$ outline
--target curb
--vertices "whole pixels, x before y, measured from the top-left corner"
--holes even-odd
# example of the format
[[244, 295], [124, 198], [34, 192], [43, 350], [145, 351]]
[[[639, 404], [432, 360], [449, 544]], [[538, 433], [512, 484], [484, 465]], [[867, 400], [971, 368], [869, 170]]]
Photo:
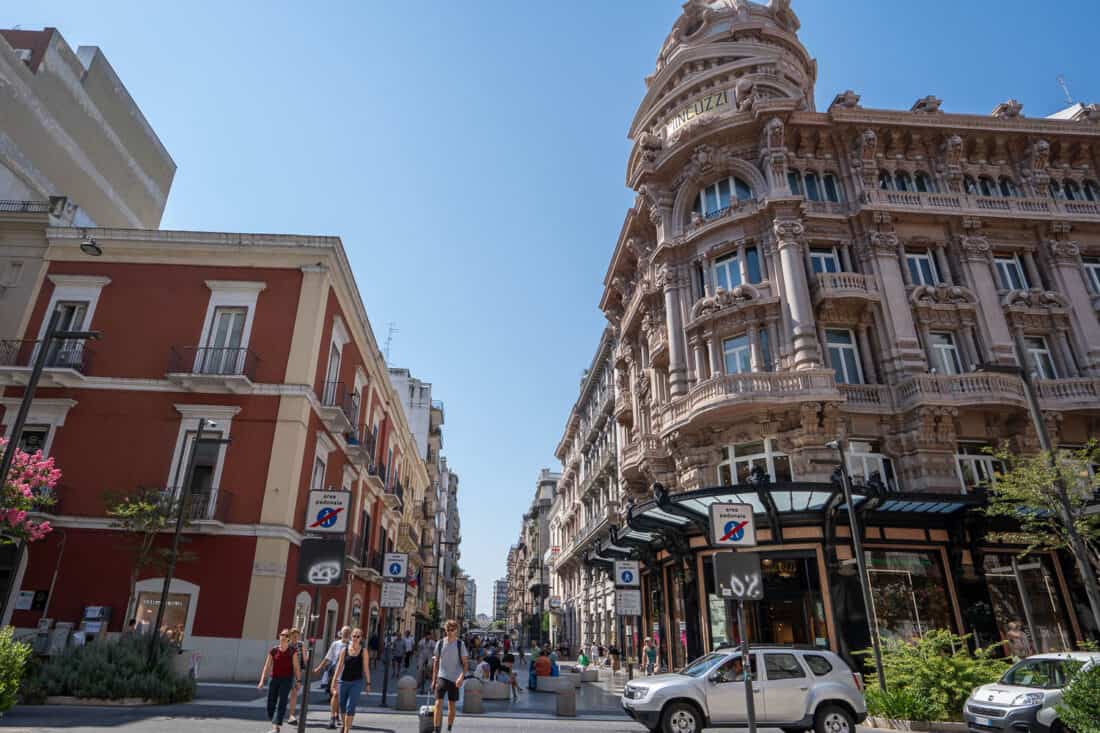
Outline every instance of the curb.
[[137, 707], [159, 705], [154, 701], [142, 698], [105, 699], [101, 698], [80, 698], [72, 696], [47, 696], [43, 704], [48, 705], [86, 706], [105, 707]]

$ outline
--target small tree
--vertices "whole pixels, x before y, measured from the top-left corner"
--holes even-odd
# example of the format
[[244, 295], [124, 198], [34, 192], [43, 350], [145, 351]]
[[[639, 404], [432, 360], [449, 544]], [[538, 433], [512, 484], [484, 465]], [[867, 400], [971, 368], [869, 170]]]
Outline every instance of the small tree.
[[[55, 501], [54, 491], [62, 472], [55, 468], [53, 458], [44, 458], [39, 450], [31, 455], [17, 448], [12, 461], [11, 468], [0, 492], [0, 542], [17, 540], [33, 542], [44, 538], [52, 529], [48, 521], [35, 521], [30, 518], [30, 513], [52, 505]], [[0, 453], [6, 450], [8, 441], [0, 439]]]
[[1100, 593], [1096, 579], [1100, 566], [1100, 513], [1097, 509], [1097, 497], [1100, 490], [1100, 472], [1094, 473], [1090, 468], [1100, 463], [1100, 446], [1093, 442], [1078, 450], [1061, 449], [1052, 454], [1044, 452], [1037, 455], [1019, 455], [1003, 447], [994, 454], [1005, 466], [989, 490], [989, 502], [984, 511], [988, 515], [1013, 519], [1019, 525], [1016, 529], [991, 533], [990, 539], [1025, 546], [1024, 554], [1034, 551], [1065, 550], [1074, 558], [1098, 627], [1100, 627]]
[[1094, 664], [1089, 670], [1079, 673], [1064, 691], [1062, 703], [1057, 706], [1057, 711], [1064, 725], [1077, 733], [1100, 733], [1100, 666]]
[[141, 571], [150, 566], [163, 567], [167, 565], [169, 551], [156, 546], [157, 534], [173, 529], [178, 505], [159, 489], [139, 489], [129, 493], [108, 492], [104, 494], [107, 516], [112, 519], [112, 526], [132, 535], [128, 548], [133, 556], [129, 581], [129, 593], [126, 617], [132, 616], [136, 599], [136, 584]]

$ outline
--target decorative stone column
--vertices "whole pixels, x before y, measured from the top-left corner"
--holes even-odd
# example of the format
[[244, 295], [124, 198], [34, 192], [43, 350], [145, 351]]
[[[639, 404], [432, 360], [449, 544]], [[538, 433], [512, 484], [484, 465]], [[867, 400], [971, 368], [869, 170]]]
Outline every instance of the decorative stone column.
[[880, 383], [874, 358], [869, 333], [869, 324], [861, 321], [858, 325], [857, 335], [864, 375], [866, 382], [870, 384], [876, 384]]
[[880, 336], [885, 348], [881, 358], [882, 378], [892, 381], [895, 375], [925, 371], [925, 357], [918, 340], [899, 256], [899, 242], [887, 215], [876, 213], [876, 221], [885, 231], [870, 232], [866, 238], [858, 243], [857, 250], [865, 272], [877, 278], [880, 292], [884, 302]]
[[984, 317], [977, 320], [989, 352], [988, 357], [996, 364], [1015, 364], [1013, 339], [1005, 317], [993, 272], [992, 251], [987, 239], [979, 235], [961, 235], [959, 239], [960, 252], [963, 258], [969, 281], [979, 301], [980, 307], [979, 311]]
[[953, 286], [954, 284], [949, 264], [943, 244], [937, 244], [933, 250], [936, 263], [940, 278], [945, 285]]
[[673, 397], [685, 394], [687, 390], [687, 380], [684, 355], [684, 337], [682, 315], [680, 305], [679, 290], [681, 284], [678, 269], [673, 265], [665, 264], [659, 269], [657, 277], [657, 286], [663, 290], [668, 335], [670, 392]]
[[804, 246], [802, 240], [804, 229], [802, 222], [796, 218], [776, 218], [773, 224], [783, 278], [783, 301], [791, 321], [793, 341], [793, 368], [799, 370], [817, 368], [821, 362], [820, 349], [816, 335], [812, 308], [803, 257]]
[[1070, 303], [1070, 317], [1076, 334], [1080, 337], [1078, 342], [1086, 351], [1077, 351], [1083, 360], [1082, 367], [1088, 376], [1100, 376], [1100, 322], [1092, 305], [1092, 298], [1085, 281], [1080, 259], [1080, 251], [1077, 242], [1049, 239], [1043, 243], [1044, 255], [1049, 263], [1053, 289], [1067, 297]]
[[708, 378], [707, 372], [705, 364], [706, 360], [703, 344], [698, 339], [692, 340], [692, 346], [694, 355], [695, 369], [695, 382], [700, 383]]

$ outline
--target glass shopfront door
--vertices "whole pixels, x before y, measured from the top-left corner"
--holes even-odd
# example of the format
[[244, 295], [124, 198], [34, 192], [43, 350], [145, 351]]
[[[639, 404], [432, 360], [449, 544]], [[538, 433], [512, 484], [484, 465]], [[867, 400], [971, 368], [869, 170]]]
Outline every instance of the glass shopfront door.
[[946, 583], [938, 557], [934, 553], [915, 551], [866, 550], [866, 554], [873, 608], [881, 638], [911, 641], [921, 637], [925, 632], [935, 629], [954, 629]]
[[1065, 622], [1062, 605], [1048, 556], [1029, 556], [1018, 559], [1007, 553], [996, 554], [991, 553], [984, 555], [983, 568], [993, 608], [993, 612], [1002, 639], [1007, 642], [1007, 654], [1022, 657], [1037, 653], [1073, 650], [1073, 638]]

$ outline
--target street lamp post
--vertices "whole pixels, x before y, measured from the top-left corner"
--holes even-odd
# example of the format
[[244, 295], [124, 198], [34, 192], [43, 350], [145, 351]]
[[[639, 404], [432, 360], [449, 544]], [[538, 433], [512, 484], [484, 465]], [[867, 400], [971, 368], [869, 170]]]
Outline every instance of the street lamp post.
[[850, 478], [848, 473], [844, 446], [840, 440], [832, 440], [825, 446], [836, 450], [840, 458], [841, 484], [848, 513], [850, 530], [860, 583], [871, 640], [878, 684], [881, 691], [885, 692], [886, 688], [877, 621], [874, 610], [871, 591], [862, 542], [862, 530], [854, 504]]

